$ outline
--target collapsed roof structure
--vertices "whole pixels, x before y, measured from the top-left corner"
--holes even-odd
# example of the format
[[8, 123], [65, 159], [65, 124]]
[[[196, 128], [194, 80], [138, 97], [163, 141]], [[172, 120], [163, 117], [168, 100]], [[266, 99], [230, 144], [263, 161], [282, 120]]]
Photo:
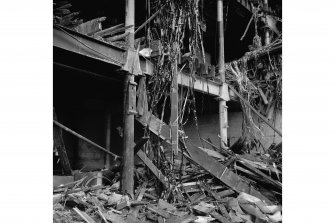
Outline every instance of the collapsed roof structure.
[[186, 0], [170, 0], [80, 1], [54, 1], [53, 21], [54, 75], [54, 187], [54, 221], [61, 222], [83, 221], [88, 222], [137, 222], [141, 221], [178, 222], [206, 222], [210, 221], [229, 222], [281, 221], [281, 81], [281, 38], [281, 1], [261, 0]]

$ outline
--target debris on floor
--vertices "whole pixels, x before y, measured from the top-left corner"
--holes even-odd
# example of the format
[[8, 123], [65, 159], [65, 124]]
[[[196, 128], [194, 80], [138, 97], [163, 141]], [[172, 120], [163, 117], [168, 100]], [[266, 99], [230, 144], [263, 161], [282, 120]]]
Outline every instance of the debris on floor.
[[[100, 185], [86, 184], [92, 179], [87, 179], [90, 174], [82, 175], [81, 179], [73, 182], [61, 185], [54, 189], [53, 202], [53, 221], [58, 223], [65, 222], [86, 222], [90, 223], [111, 222], [166, 222], [171, 223], [204, 222], [222, 222], [226, 223], [245, 222], [282, 222], [281, 197], [281, 172], [278, 167], [269, 164], [280, 157], [274, 157], [257, 154], [236, 155], [230, 150], [226, 150], [218, 155], [211, 156], [198, 147], [189, 147], [182, 155], [188, 162], [175, 159], [175, 163], [180, 163], [180, 170], [158, 170], [154, 162], [137, 164], [135, 170], [136, 180], [134, 198], [131, 194], [121, 192], [119, 180], [119, 173], [109, 174], [109, 179]], [[140, 156], [145, 155], [144, 151], [140, 150]], [[153, 171], [159, 171], [159, 174], [152, 174]]]
[[[84, 19], [85, 11], [66, 1], [57, 1], [54, 5], [53, 25], [59, 41], [55, 48], [61, 53], [72, 54], [89, 61], [81, 70], [103, 79], [119, 84], [121, 76], [115, 79], [105, 74], [112, 70], [118, 75], [126, 76], [123, 92], [123, 102], [116, 100], [115, 105], [124, 105], [120, 111], [115, 110], [115, 119], [124, 119], [122, 128], [115, 120], [117, 132], [116, 141], [123, 143], [123, 148], [115, 142], [115, 150], [119, 148], [128, 152], [122, 156], [111, 153], [111, 121], [106, 121], [106, 148], [67, 126], [54, 115], [54, 151], [65, 175], [73, 174], [73, 182], [64, 182], [53, 189], [53, 221], [57, 223], [79, 222], [94, 223], [124, 223], [147, 222], [170, 223], [205, 223], [209, 222], [238, 223], [282, 222], [281, 198], [282, 194], [282, 145], [277, 141], [276, 134], [281, 137], [281, 130], [276, 124], [277, 111], [282, 111], [282, 89], [281, 54], [271, 54], [282, 47], [281, 35], [276, 27], [270, 41], [268, 30], [258, 26], [260, 19], [258, 13], [264, 13], [265, 22], [271, 21], [267, 11], [260, 11], [262, 7], [255, 4], [249, 24], [240, 40], [247, 34], [250, 23], [254, 19], [254, 38], [245, 37], [254, 43], [231, 48], [235, 51], [228, 64], [224, 57], [230, 53], [224, 50], [224, 31], [228, 21], [228, 10], [225, 16], [214, 21], [207, 21], [203, 15], [204, 1], [194, 0], [184, 1], [174, 0], [162, 1], [146, 1], [147, 18], [141, 22], [131, 22], [102, 16], [103, 11]], [[74, 168], [82, 164], [71, 167], [62, 135], [63, 131], [90, 145], [89, 149], [98, 149], [106, 155], [100, 159], [108, 165], [90, 168], [96, 172], [84, 173]], [[210, 138], [205, 139], [200, 135], [197, 110], [203, 110], [205, 93], [221, 102], [218, 111], [220, 128], [219, 145], [213, 144]], [[231, 146], [228, 137], [228, 101], [235, 103], [242, 114], [241, 136]], [[92, 110], [88, 109], [89, 117], [105, 103], [110, 103], [105, 96], [98, 100], [97, 96], [87, 98], [85, 88], [85, 98], [79, 100], [85, 110], [92, 101]], [[194, 122], [200, 144], [194, 145], [185, 128], [189, 120]], [[265, 126], [274, 131], [273, 144], [268, 148], [261, 143]], [[219, 49], [211, 53], [204, 50], [209, 40], [213, 42], [213, 50], [217, 45], [212, 37], [220, 36]], [[251, 48], [242, 58], [235, 60], [239, 48]], [[76, 62], [69, 67], [67, 63], [60, 66], [78, 70]], [[126, 4], [128, 18], [135, 17], [130, 15], [130, 4]], [[223, 10], [222, 1], [218, 1], [217, 10]], [[106, 111], [110, 117], [112, 105], [108, 104]], [[88, 71], [94, 67], [103, 75]], [[212, 116], [215, 110], [211, 108], [206, 115]], [[136, 144], [135, 139], [140, 132], [142, 137]], [[235, 7], [229, 14], [242, 11]], [[264, 42], [258, 34], [258, 30], [265, 37]], [[215, 66], [211, 61], [211, 57], [219, 63]], [[206, 131], [213, 126], [206, 123]], [[211, 35], [209, 30], [217, 26], [214, 31]], [[143, 127], [135, 126], [134, 120]], [[83, 151], [78, 149], [78, 155]], [[94, 59], [99, 66], [95, 66]]]

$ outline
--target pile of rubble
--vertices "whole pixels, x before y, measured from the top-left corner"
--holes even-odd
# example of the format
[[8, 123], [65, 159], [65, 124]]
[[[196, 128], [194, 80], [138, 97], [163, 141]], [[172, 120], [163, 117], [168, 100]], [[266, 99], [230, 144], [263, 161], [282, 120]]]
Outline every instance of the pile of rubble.
[[[281, 222], [281, 174], [279, 164], [275, 165], [273, 158], [268, 154], [250, 154], [238, 155], [227, 149], [224, 153], [216, 151], [214, 147], [210, 149], [198, 147], [191, 148], [189, 145], [183, 154], [184, 160], [175, 160], [175, 164], [182, 163], [180, 170], [176, 168], [167, 175], [159, 178], [148, 164], [138, 164], [135, 169], [136, 185], [135, 195], [121, 192], [120, 185], [119, 172], [114, 172], [107, 177], [101, 176], [109, 181], [99, 185], [92, 185], [92, 178], [84, 177], [79, 180], [54, 188], [54, 218], [54, 222], [105, 222], [160, 222], [178, 223], [197, 222], [248, 222]], [[162, 170], [159, 174], [168, 173]]]

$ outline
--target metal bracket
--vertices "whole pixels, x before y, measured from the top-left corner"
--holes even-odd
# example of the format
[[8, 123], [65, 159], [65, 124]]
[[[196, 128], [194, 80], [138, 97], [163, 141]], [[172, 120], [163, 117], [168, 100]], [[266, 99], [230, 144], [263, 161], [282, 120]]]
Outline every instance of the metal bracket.
[[220, 90], [219, 94], [220, 92], [219, 100], [229, 101], [230, 99], [229, 94], [228, 87], [227, 83], [222, 83], [222, 86], [220, 86]]
[[121, 68], [125, 71], [127, 71], [132, 74], [137, 75], [142, 75], [142, 72], [140, 64], [139, 55], [138, 50], [130, 49], [130, 47], [127, 51], [127, 56], [126, 61], [123, 67]]

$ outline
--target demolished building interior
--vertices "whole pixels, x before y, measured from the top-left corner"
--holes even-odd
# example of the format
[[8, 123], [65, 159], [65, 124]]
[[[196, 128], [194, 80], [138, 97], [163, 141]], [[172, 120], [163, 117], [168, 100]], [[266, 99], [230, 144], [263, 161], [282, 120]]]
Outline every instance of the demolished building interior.
[[157, 0], [81, 1], [75, 0], [53, 1], [53, 135], [54, 139], [53, 158], [54, 187], [53, 192], [53, 222], [184, 222], [282, 222], [282, 135], [281, 131], [282, 65], [281, 0]]

